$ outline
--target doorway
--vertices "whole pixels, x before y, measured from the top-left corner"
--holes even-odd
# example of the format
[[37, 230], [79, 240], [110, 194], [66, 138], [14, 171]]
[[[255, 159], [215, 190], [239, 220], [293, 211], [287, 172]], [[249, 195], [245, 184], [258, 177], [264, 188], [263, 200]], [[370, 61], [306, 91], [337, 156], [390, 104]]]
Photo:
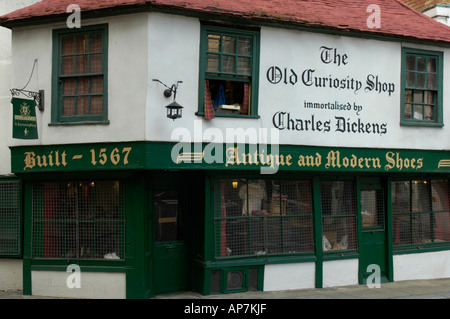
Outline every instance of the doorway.
[[183, 215], [183, 209], [178, 190], [163, 190], [154, 192], [154, 227], [155, 233], [153, 279], [155, 294], [162, 294], [183, 291], [187, 289], [188, 275], [188, 267]]
[[360, 184], [359, 197], [359, 214], [361, 222], [359, 261], [359, 280], [361, 284], [371, 283], [370, 284], [388, 282], [388, 252], [387, 248], [386, 197], [387, 199], [386, 189], [380, 179], [363, 179]]

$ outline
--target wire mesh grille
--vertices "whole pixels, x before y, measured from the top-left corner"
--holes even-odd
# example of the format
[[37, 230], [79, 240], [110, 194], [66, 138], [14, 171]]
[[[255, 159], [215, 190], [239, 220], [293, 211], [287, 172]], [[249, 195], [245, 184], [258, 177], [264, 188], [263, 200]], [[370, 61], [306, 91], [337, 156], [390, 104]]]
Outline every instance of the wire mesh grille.
[[216, 251], [216, 256], [236, 256], [278, 254], [313, 253], [313, 236], [311, 200], [311, 186], [309, 181], [248, 180], [242, 179], [240, 180], [223, 180], [215, 182], [214, 208], [215, 220], [214, 227]]
[[361, 190], [361, 213], [362, 225], [363, 231], [369, 231], [375, 229], [384, 229], [384, 206], [384, 196], [383, 189], [372, 189], [368, 190]]
[[446, 242], [450, 241], [450, 189], [448, 180], [411, 180], [407, 181], [398, 181], [392, 182], [391, 187], [392, 214], [393, 218], [393, 242], [394, 248], [398, 248], [436, 243]]
[[124, 243], [125, 239], [124, 192], [123, 186], [116, 181], [86, 181], [80, 182], [45, 183], [33, 185], [32, 196], [32, 258], [69, 259], [124, 259], [125, 255]]
[[8, 180], [9, 181], [0, 181], [0, 255], [21, 255], [21, 224], [20, 201], [20, 183], [16, 180], [12, 181]]
[[341, 252], [349, 252], [357, 250], [356, 226], [356, 211], [355, 206], [356, 196], [354, 182], [350, 181], [324, 181], [320, 183], [320, 191], [322, 215], [322, 248], [325, 253]]

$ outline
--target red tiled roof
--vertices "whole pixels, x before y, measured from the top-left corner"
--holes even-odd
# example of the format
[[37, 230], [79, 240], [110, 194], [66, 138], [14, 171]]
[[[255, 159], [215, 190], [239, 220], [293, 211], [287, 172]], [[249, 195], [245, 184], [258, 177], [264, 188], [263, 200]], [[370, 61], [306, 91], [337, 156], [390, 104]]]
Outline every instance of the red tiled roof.
[[450, 3], [450, 1], [448, 0], [403, 0], [404, 2], [417, 10], [421, 11], [421, 12], [428, 8], [434, 6], [432, 5], [441, 4]]
[[[105, 0], [101, 1], [85, 0], [43, 0], [35, 4], [0, 17], [0, 25], [11, 27], [16, 23], [29, 22], [45, 18], [68, 17], [67, 8], [70, 4], [75, 3], [80, 6], [82, 17], [90, 13], [111, 10], [117, 11], [134, 6], [139, 6], [150, 9], [162, 9], [181, 13], [185, 12], [209, 14], [225, 18], [231, 17], [259, 22], [264, 22], [293, 25], [303, 27], [316, 27], [334, 30], [370, 33], [376, 35], [384, 35], [398, 37], [404, 37], [443, 42], [450, 42], [450, 28], [424, 15], [413, 9], [400, 0], [232, 0]], [[381, 28], [370, 28], [367, 24], [368, 17], [372, 12], [367, 12], [367, 7], [372, 4], [380, 6]]]

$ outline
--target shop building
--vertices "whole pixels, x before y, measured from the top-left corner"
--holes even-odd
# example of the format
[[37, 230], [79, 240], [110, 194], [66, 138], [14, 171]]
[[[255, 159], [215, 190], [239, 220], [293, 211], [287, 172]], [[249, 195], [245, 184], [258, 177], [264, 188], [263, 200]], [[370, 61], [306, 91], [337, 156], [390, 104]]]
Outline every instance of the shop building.
[[[12, 258], [21, 262], [24, 294], [110, 298], [145, 298], [172, 292], [193, 290], [206, 295], [240, 291], [315, 288], [450, 276], [450, 188], [449, 93], [444, 84], [448, 75], [450, 29], [396, 0], [371, 1], [304, 1], [285, 1], [276, 4], [266, 1], [210, 1], [121, 0], [98, 3], [80, 0], [76, 9], [67, 12], [70, 1], [45, 0], [0, 18], [1, 25], [12, 30], [12, 86], [23, 87], [32, 74], [28, 89], [44, 96], [32, 116], [29, 99], [20, 100], [20, 115], [10, 113], [11, 174], [18, 188], [15, 211], [2, 196], [2, 212], [19, 217], [23, 227], [14, 234], [4, 229], [0, 236], [12, 238], [18, 250], [3, 255], [0, 264]], [[181, 117], [172, 116], [169, 106], [183, 105]]]

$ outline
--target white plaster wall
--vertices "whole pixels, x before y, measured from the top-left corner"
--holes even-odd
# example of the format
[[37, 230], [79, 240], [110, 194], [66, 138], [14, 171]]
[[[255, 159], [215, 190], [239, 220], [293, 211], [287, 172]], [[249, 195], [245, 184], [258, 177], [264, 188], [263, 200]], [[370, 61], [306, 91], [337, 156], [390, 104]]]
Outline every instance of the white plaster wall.
[[66, 298], [101, 299], [122, 299], [126, 298], [126, 275], [123, 273], [109, 273], [87, 272], [82, 272], [80, 279], [80, 288], [68, 288], [66, 281], [71, 274], [66, 272], [42, 271], [32, 271], [32, 295], [41, 296], [54, 296]]
[[264, 271], [264, 291], [274, 291], [283, 290], [300, 289], [315, 288], [315, 262], [310, 262], [308, 263], [275, 264], [266, 265]]
[[0, 259], [0, 290], [21, 290], [23, 287], [23, 280], [22, 263], [22, 259]]
[[[198, 19], [159, 14], [149, 14], [149, 41], [150, 53], [149, 78], [157, 78], [170, 85], [181, 79], [177, 102], [185, 107], [182, 119], [170, 120], [165, 117], [164, 106], [172, 101], [162, 96], [163, 87], [157, 83], [151, 83], [148, 91], [147, 139], [161, 141], [180, 140], [180, 135], [192, 141], [210, 141], [216, 137], [229, 141], [234, 140], [234, 135], [227, 135], [226, 131], [231, 128], [262, 129], [270, 134], [270, 130], [275, 128], [273, 122], [274, 114], [279, 111], [287, 112], [295, 119], [322, 121], [330, 120], [331, 129], [328, 133], [310, 130], [299, 131], [283, 129], [278, 131], [280, 144], [354, 147], [431, 149], [450, 149], [449, 127], [410, 127], [400, 126], [401, 72], [401, 45], [412, 46], [398, 42], [380, 41], [372, 39], [355, 38], [265, 27], [261, 28], [261, 40], [258, 119], [228, 118], [217, 118], [208, 121], [194, 114], [198, 108], [199, 35], [200, 25]], [[314, 76], [359, 80], [363, 86], [359, 91], [344, 89], [317, 88], [304, 85], [301, 79], [304, 70], [315, 69]], [[386, 134], [342, 132], [336, 131], [337, 121], [334, 116], [340, 116], [351, 122], [386, 124]], [[323, 103], [338, 101], [362, 106], [362, 111], [358, 114], [354, 111], [341, 111], [310, 109], [304, 107], [305, 101]], [[273, 65], [283, 70], [294, 70], [298, 78], [294, 85], [282, 83], [272, 84], [267, 77], [267, 72]], [[327, 64], [323, 63], [320, 58], [320, 46], [336, 48], [339, 55], [347, 55], [347, 65]], [[378, 77], [380, 82], [393, 83], [395, 90], [390, 94], [364, 90], [367, 86], [367, 77], [371, 74]], [[444, 66], [448, 65], [450, 50], [441, 47], [421, 46], [413, 45], [424, 49], [444, 52]], [[444, 106], [450, 99], [450, 92], [444, 86]], [[444, 123], [450, 123], [450, 112], [444, 112]], [[208, 129], [214, 129], [217, 134], [212, 137], [207, 135]], [[448, 68], [444, 68], [444, 83], [447, 78]], [[420, 134], [421, 138], [410, 138]]]
[[358, 259], [346, 259], [344, 260], [325, 261], [323, 264], [323, 287], [347, 286], [348, 285], [358, 285]]
[[[109, 86], [108, 105], [110, 125], [49, 126], [51, 110], [51, 64], [52, 28], [65, 28], [64, 24], [17, 29], [13, 34], [14, 41], [13, 86], [20, 86], [28, 80], [34, 59], [38, 59], [38, 71], [30, 83], [30, 89], [45, 89], [46, 110], [38, 113], [40, 139], [36, 141], [10, 140], [10, 145], [36, 144], [84, 143], [140, 140], [161, 141], [179, 141], [181, 136], [191, 141], [234, 141], [236, 135], [227, 133], [227, 129], [256, 130], [261, 138], [260, 129], [270, 135], [275, 126], [273, 120], [276, 113], [282, 111], [290, 114], [291, 118], [306, 121], [330, 121], [330, 132], [307, 130], [277, 130], [280, 144], [352, 147], [429, 149], [450, 149], [449, 125], [439, 128], [400, 126], [400, 109], [401, 53], [402, 43], [331, 35], [265, 27], [261, 31], [258, 119], [230, 118], [218, 118], [207, 120], [195, 114], [198, 109], [200, 38], [200, 21], [195, 18], [150, 12], [83, 21], [83, 25], [109, 22]], [[314, 70], [314, 76], [343, 80], [357, 80], [363, 84], [359, 91], [348, 89], [324, 88], [305, 85], [302, 81], [303, 72], [309, 69]], [[386, 134], [338, 132], [335, 115], [353, 123], [359, 121], [366, 124], [386, 125]], [[174, 121], [167, 118], [165, 108], [173, 99], [163, 97], [164, 86], [152, 79], [157, 79], [170, 86], [180, 81], [176, 102], [184, 106], [183, 117]], [[305, 102], [327, 103], [335, 101], [363, 107], [358, 115], [354, 109], [348, 111], [340, 111], [304, 108]], [[297, 74], [297, 80], [295, 84], [272, 83], [268, 80], [267, 71], [275, 66], [289, 73], [291, 69]], [[379, 82], [394, 84], [395, 90], [390, 95], [385, 92], [364, 91], [367, 85], [367, 75], [379, 76]], [[335, 48], [340, 56], [347, 56], [346, 64], [323, 63], [320, 58], [322, 46]], [[414, 45], [423, 49], [444, 51], [444, 65], [449, 65], [450, 49]], [[444, 106], [450, 99], [450, 91], [444, 87]], [[444, 123], [450, 123], [450, 112], [444, 112]], [[448, 78], [446, 67], [444, 81]]]
[[442, 251], [440, 252], [432, 252], [412, 254], [396, 255], [393, 256], [394, 281], [412, 280], [429, 279], [446, 278], [450, 277], [450, 251]]
[[[0, 175], [9, 174], [11, 170], [10, 163], [10, 152], [8, 146], [8, 138], [12, 133], [10, 129], [10, 123], [12, 120], [9, 111], [12, 106], [10, 102], [11, 98], [11, 94], [9, 90], [11, 89], [11, 64], [12, 58], [11, 45], [11, 30], [6, 28], [0, 27]], [[41, 1], [39, 0], [7, 0], [3, 1], [0, 1], [0, 15], [6, 14], [15, 10], [32, 4]]]
[[82, 20], [82, 25], [91, 25], [108, 23], [108, 116], [110, 123], [106, 125], [68, 125], [48, 126], [51, 121], [52, 65], [52, 30], [67, 27], [63, 24], [38, 26], [14, 29], [13, 34], [13, 55], [12, 82], [14, 86], [21, 87], [26, 83], [30, 75], [34, 59], [38, 60], [37, 68], [29, 85], [28, 90], [45, 89], [45, 112], [37, 111], [39, 140], [20, 140], [9, 138], [9, 145], [62, 144], [144, 140], [145, 134], [145, 104], [147, 93], [147, 73], [148, 57], [147, 38], [148, 34], [147, 25], [148, 18], [146, 13], [138, 14], [114, 16], [106, 19]]

